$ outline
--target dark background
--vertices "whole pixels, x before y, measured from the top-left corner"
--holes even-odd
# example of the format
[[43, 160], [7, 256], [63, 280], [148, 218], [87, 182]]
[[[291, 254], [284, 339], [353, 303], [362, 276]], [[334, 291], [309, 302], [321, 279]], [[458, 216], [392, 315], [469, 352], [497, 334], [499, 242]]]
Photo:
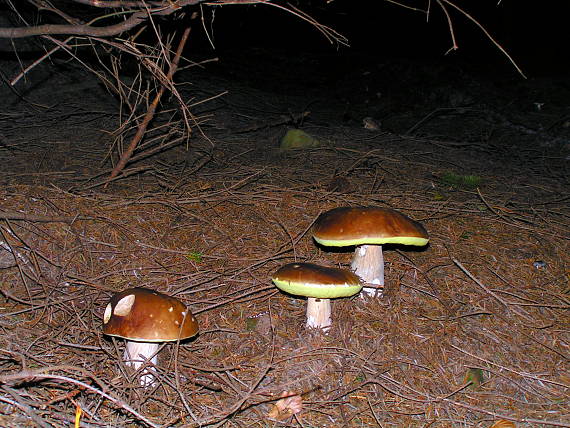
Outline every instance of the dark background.
[[[207, 30], [215, 46], [216, 55], [245, 52], [254, 47], [303, 55], [317, 52], [337, 55], [354, 54], [367, 56], [375, 61], [392, 58], [430, 59], [465, 62], [484, 67], [489, 65], [509, 72], [515, 69], [477, 25], [451, 6], [447, 6], [453, 25], [459, 50], [448, 52], [452, 45], [447, 19], [439, 6], [432, 2], [429, 18], [423, 13], [410, 10], [382, 0], [357, 1], [347, 0], [314, 0], [297, 2], [292, 5], [348, 38], [349, 47], [331, 43], [311, 24], [277, 7], [265, 5], [246, 5], [202, 6], [204, 25], [200, 25], [199, 18], [193, 20], [193, 31], [188, 48], [188, 57], [197, 52], [211, 54], [213, 50], [205, 34]], [[570, 2], [563, 0], [478, 0], [464, 1], [458, 0], [454, 2], [476, 20], [503, 46], [528, 76], [566, 72], [570, 64], [568, 18], [570, 14]], [[13, 46], [24, 59], [33, 45], [42, 50], [38, 39], [0, 40], [0, 57], [13, 59]], [[30, 23], [63, 23], [59, 16], [45, 10], [37, 17], [37, 9], [23, 2], [17, 8]], [[174, 28], [186, 26], [193, 11], [199, 11], [199, 7], [184, 9], [185, 19], [176, 19], [172, 16], [161, 19], [163, 34]], [[70, 15], [88, 21], [93, 13], [101, 14], [101, 9], [63, 2]], [[0, 26], [7, 26], [18, 22], [5, 1], [0, 0]], [[427, 2], [409, 2], [425, 8]], [[156, 36], [148, 28], [149, 42]], [[118, 38], [128, 38], [125, 33]]]
[[[259, 47], [292, 51], [300, 54], [314, 52], [362, 53], [378, 59], [390, 57], [422, 59], [437, 58], [448, 61], [472, 61], [477, 64], [510, 68], [508, 60], [485, 35], [477, 25], [453, 8], [448, 6], [459, 50], [446, 53], [452, 45], [447, 19], [434, 1], [428, 21], [425, 14], [406, 9], [381, 0], [366, 1], [336, 0], [327, 4], [322, 1], [305, 2], [298, 6], [322, 24], [329, 26], [348, 38], [350, 48], [328, 43], [315, 27], [277, 8], [263, 5], [247, 6], [223, 6], [203, 9], [207, 11], [205, 22], [213, 36], [216, 48], [219, 53], [253, 47]], [[555, 0], [535, 1], [503, 1], [498, 6], [496, 1], [457, 1], [458, 5], [479, 22], [509, 53], [528, 75], [564, 72], [569, 65], [570, 57], [567, 44], [570, 40], [567, 20], [570, 9], [567, 2]], [[202, 38], [202, 48], [206, 41]]]

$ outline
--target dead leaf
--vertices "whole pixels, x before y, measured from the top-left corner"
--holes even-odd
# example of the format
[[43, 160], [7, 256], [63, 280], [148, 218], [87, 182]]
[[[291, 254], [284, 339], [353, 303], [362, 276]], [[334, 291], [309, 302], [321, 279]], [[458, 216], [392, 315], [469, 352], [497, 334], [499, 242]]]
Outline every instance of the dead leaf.
[[492, 425], [488, 428], [516, 428], [516, 426], [514, 422], [502, 419], [497, 421]]
[[300, 395], [296, 395], [293, 391], [284, 391], [281, 393], [281, 397], [285, 397], [276, 401], [267, 415], [269, 419], [283, 420], [287, 419], [293, 415], [302, 412], [302, 399]]

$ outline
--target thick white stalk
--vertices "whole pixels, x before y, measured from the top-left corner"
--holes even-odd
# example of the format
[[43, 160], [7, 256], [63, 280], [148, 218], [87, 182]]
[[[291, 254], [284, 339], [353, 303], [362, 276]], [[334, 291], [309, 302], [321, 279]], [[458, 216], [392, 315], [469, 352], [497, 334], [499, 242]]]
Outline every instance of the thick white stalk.
[[[156, 365], [158, 361], [156, 354], [161, 343], [151, 342], [143, 342], [127, 341], [124, 356], [124, 360], [126, 365], [133, 368], [134, 370], [138, 370], [145, 362], [145, 360], [149, 360], [154, 365]], [[151, 367], [147, 367], [141, 375], [140, 380], [140, 384], [143, 386], [150, 386], [154, 384], [154, 375], [150, 373], [155, 370]]]
[[307, 301], [307, 308], [306, 312], [307, 320], [306, 326], [313, 328], [319, 328], [327, 331], [330, 327], [332, 323], [331, 316], [331, 304], [330, 299], [323, 299], [311, 298], [309, 297]]
[[351, 267], [354, 272], [362, 279], [364, 283], [370, 284], [380, 287], [378, 288], [366, 287], [366, 284], [362, 290], [362, 297], [367, 296], [376, 296], [381, 297], [383, 293], [384, 281], [384, 261], [381, 245], [362, 245], [356, 248]]

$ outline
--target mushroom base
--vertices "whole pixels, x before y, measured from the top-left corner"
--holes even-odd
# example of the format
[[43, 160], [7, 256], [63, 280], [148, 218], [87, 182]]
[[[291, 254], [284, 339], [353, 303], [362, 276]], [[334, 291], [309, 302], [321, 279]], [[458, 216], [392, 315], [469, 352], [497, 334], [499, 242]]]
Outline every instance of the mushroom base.
[[307, 308], [306, 313], [307, 321], [306, 326], [312, 328], [319, 328], [325, 330], [325, 331], [329, 329], [332, 323], [331, 316], [331, 306], [330, 299], [324, 299], [310, 298], [309, 296], [307, 303]]
[[[367, 296], [376, 296], [381, 297], [383, 293], [384, 281], [384, 261], [381, 245], [362, 245], [356, 248], [351, 267], [354, 272], [362, 279], [365, 284], [362, 290], [362, 297]], [[379, 288], [371, 287], [367, 287], [366, 283], [377, 286]]]
[[[156, 354], [161, 344], [152, 342], [141, 342], [127, 341], [124, 356], [124, 360], [126, 365], [133, 368], [135, 370], [139, 370], [148, 359], [153, 365], [156, 365], [158, 361]], [[156, 377], [151, 372], [155, 372], [154, 368], [149, 366], [142, 371], [140, 378], [140, 384], [145, 387], [153, 385]]]

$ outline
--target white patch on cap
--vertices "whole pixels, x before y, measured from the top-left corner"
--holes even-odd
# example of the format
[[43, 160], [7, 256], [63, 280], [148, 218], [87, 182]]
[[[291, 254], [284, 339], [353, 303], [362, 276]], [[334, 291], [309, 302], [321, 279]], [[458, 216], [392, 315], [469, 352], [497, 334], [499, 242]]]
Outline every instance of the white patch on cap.
[[174, 322], [178, 327], [179, 323], [178, 320], [175, 320]]
[[103, 321], [104, 324], [107, 324], [111, 316], [112, 312], [112, 308], [110, 302], [106, 307], [105, 309]]
[[186, 311], [182, 311], [181, 314], [184, 318], [186, 315]]
[[174, 311], [173, 310], [173, 307], [172, 306], [167, 310], [170, 312]]
[[130, 312], [133, 305], [135, 301], [136, 297], [134, 294], [130, 294], [130, 295], [123, 297], [116, 305], [114, 309], [114, 314], [117, 316], [125, 316], [129, 315]]

